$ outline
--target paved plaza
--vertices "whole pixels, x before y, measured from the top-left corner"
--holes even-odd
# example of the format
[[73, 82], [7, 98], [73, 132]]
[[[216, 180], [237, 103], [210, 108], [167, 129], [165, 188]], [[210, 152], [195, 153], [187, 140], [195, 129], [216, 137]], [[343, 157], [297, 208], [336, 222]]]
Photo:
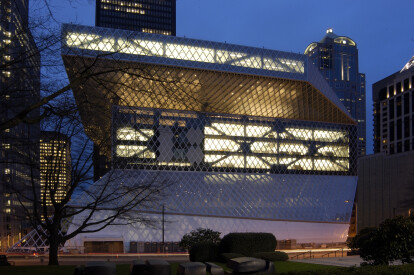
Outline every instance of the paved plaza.
[[315, 264], [328, 265], [344, 267], [349, 267], [360, 266], [360, 264], [364, 261], [358, 256], [346, 256], [348, 257], [344, 257], [318, 258], [306, 259], [292, 260], [290, 261], [298, 262]]

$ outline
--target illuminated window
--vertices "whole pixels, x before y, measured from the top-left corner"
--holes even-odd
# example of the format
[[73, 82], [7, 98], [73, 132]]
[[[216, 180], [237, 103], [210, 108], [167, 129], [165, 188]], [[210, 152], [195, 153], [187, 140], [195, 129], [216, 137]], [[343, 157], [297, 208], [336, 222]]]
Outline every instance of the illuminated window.
[[155, 154], [147, 149], [148, 148], [144, 146], [132, 145], [118, 145], [116, 148], [116, 152], [117, 156], [122, 157], [129, 157], [136, 156], [142, 158], [155, 158]]
[[293, 163], [298, 159], [296, 158], [280, 158], [279, 162], [280, 162], [281, 165], [288, 165]]
[[244, 168], [245, 166], [244, 156], [228, 156], [228, 157], [220, 161], [213, 165], [213, 167], [218, 167], [235, 168]]
[[241, 146], [232, 140], [226, 139], [218, 139], [206, 138], [204, 141], [204, 149], [207, 151], [224, 151], [235, 152], [239, 150], [240, 147]]
[[279, 152], [284, 154], [293, 155], [305, 155], [308, 151], [308, 147], [302, 144], [288, 143], [281, 143], [279, 148]]
[[205, 127], [204, 130], [204, 134], [207, 135], [220, 135], [222, 134], [215, 129], [211, 127]]
[[292, 138], [300, 140], [308, 140], [312, 139], [312, 130], [304, 129], [290, 128], [286, 128], [287, 136], [285, 133], [284, 138]]
[[325, 146], [318, 149], [318, 153], [319, 153], [325, 156], [344, 157], [349, 157], [349, 148], [346, 146]]
[[269, 133], [272, 129], [271, 127], [265, 126], [246, 126], [246, 136], [251, 137], [261, 137], [267, 133]]
[[117, 139], [120, 140], [130, 140], [143, 141], [147, 141], [150, 137], [154, 135], [154, 131], [150, 129], [144, 129], [136, 130], [130, 127], [125, 127], [127, 128], [121, 128], [117, 130]]
[[342, 141], [346, 141], [348, 140], [346, 137], [346, 133], [341, 131], [335, 131], [319, 130], [315, 130], [314, 133], [314, 140], [317, 141], [336, 141], [340, 140]]
[[251, 144], [250, 147], [251, 151], [255, 153], [271, 153], [276, 154], [277, 152], [277, 143], [275, 142], [262, 142], [258, 141]]
[[246, 168], [261, 169], [270, 169], [269, 165], [265, 164], [260, 158], [252, 156], [247, 156], [246, 158], [246, 162], [245, 166]]

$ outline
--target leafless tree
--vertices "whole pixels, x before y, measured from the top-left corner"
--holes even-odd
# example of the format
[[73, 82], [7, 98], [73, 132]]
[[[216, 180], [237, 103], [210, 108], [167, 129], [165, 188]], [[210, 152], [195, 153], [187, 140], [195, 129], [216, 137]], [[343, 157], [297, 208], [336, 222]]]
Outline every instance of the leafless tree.
[[[30, 179], [24, 186], [8, 182], [8, 188], [23, 210], [21, 219], [28, 219], [33, 228], [49, 242], [49, 265], [58, 265], [58, 253], [59, 245], [79, 234], [87, 232], [96, 232], [112, 225], [121, 224], [125, 225], [138, 222], [150, 224], [154, 222], [139, 214], [139, 209], [154, 208], [167, 184], [157, 177], [144, 181], [136, 181], [121, 185], [119, 174], [111, 172], [97, 182], [92, 181], [92, 143], [107, 149], [109, 157], [111, 140], [110, 125], [104, 123], [96, 129], [81, 119], [81, 112], [86, 112], [86, 118], [91, 106], [102, 111], [90, 115], [91, 119], [97, 121], [110, 121], [112, 103], [131, 107], [133, 99], [124, 97], [115, 91], [123, 90], [143, 94], [155, 102], [159, 100], [159, 93], [166, 93], [174, 104], [193, 104], [196, 100], [182, 88], [194, 84], [192, 80], [183, 80], [176, 76], [165, 77], [152, 68], [113, 59], [114, 53], [99, 53], [94, 58], [84, 59], [79, 63], [69, 82], [66, 75], [60, 53], [62, 43], [59, 22], [54, 18], [50, 2], [38, 0], [39, 15], [30, 25], [30, 34], [28, 29], [16, 30], [11, 39], [18, 39], [18, 35], [25, 35], [30, 39], [35, 39], [37, 46], [16, 54], [12, 60], [1, 64], [3, 70], [23, 71], [39, 64], [25, 62], [28, 57], [36, 59], [41, 56], [41, 72], [42, 79], [40, 96], [36, 99], [27, 102], [0, 120], [0, 130], [1, 136], [10, 129], [24, 125], [33, 125], [40, 122], [40, 129], [55, 133], [56, 137], [49, 137], [53, 141], [51, 147], [56, 146], [46, 157], [35, 153], [30, 153], [27, 159], [14, 159], [13, 162], [20, 162], [30, 168]], [[72, 89], [91, 84], [98, 86], [104, 96], [97, 98], [81, 91], [75, 103], [72, 93]], [[136, 79], [143, 79], [156, 82], [162, 90], [147, 90], [134, 86]], [[76, 215], [84, 217], [71, 232], [64, 232], [63, 223], [70, 223]], [[29, 147], [36, 148], [43, 145], [41, 140], [32, 137], [21, 142]], [[2, 89], [2, 95], [11, 95], [23, 88], [10, 86]], [[67, 172], [65, 169], [70, 169], [63, 188], [58, 178]], [[61, 163], [68, 162], [68, 157], [63, 152], [69, 142], [71, 150], [68, 165]], [[64, 146], [58, 142], [60, 136], [64, 136], [67, 142]], [[49, 162], [46, 172], [42, 172], [42, 165]], [[119, 81], [120, 74], [124, 77], [124, 81]], [[114, 65], [108, 66], [108, 59]], [[77, 195], [83, 198], [76, 200]]]

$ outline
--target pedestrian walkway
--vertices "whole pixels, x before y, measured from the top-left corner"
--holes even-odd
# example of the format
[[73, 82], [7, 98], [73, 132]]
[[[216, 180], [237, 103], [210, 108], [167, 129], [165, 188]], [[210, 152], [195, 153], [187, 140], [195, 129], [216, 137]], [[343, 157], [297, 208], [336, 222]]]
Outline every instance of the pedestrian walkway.
[[304, 259], [294, 260], [290, 260], [290, 261], [306, 263], [316, 264], [327, 265], [345, 267], [355, 267], [353, 266], [359, 267], [360, 265], [363, 261], [359, 256], [348, 256], [346, 257], [341, 257], [321, 258]]

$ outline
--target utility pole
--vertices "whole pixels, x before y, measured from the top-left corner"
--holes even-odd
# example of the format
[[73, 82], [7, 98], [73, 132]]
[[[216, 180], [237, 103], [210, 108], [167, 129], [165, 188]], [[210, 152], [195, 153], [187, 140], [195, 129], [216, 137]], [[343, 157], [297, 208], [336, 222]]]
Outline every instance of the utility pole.
[[165, 247], [164, 232], [165, 234], [164, 224], [165, 208], [164, 203], [162, 206], [162, 253], [165, 253]]

